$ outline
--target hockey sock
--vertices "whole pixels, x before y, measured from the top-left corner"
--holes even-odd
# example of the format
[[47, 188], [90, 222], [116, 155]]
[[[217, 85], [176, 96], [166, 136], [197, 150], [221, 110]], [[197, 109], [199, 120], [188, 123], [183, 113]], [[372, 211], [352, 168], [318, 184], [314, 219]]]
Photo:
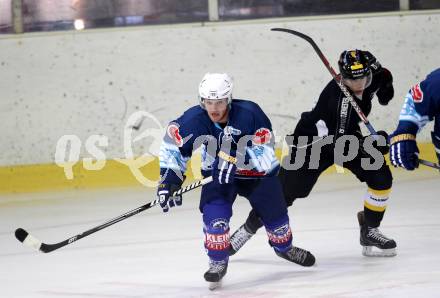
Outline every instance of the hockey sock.
[[223, 200], [218, 200], [204, 204], [203, 215], [205, 240], [204, 245], [207, 251], [209, 258], [214, 261], [220, 261], [227, 260], [229, 255], [230, 238], [229, 231], [229, 221], [232, 214], [232, 208], [231, 203]]
[[387, 202], [391, 189], [381, 190], [376, 190], [369, 187], [364, 199], [364, 208], [365, 220], [366, 224], [370, 227], [378, 227], [382, 220], [387, 206]]
[[269, 239], [269, 244], [273, 247], [275, 251], [280, 252], [285, 252], [291, 248], [292, 244], [292, 234], [289, 223], [289, 219], [287, 214], [276, 221], [264, 223], [265, 228]]

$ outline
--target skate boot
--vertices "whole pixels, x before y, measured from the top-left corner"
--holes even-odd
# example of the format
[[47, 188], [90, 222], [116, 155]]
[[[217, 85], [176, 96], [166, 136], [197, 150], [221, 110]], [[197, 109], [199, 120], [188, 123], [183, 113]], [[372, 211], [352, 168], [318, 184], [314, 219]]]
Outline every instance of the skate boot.
[[213, 290], [217, 288], [221, 285], [221, 281], [225, 274], [226, 274], [228, 265], [228, 260], [218, 261], [209, 260], [209, 267], [208, 271], [205, 272], [204, 276], [205, 280], [209, 283], [209, 290]]
[[279, 252], [275, 250], [275, 252], [278, 256], [296, 264], [307, 267], [313, 266], [315, 263], [315, 257], [308, 251], [298, 247], [292, 246], [288, 251], [284, 252]]
[[[360, 243], [363, 247], [362, 255], [366, 256], [373, 257], [379, 256], [390, 257], [396, 256], [396, 242], [382, 234], [378, 228], [368, 227], [365, 222], [364, 216], [364, 212], [360, 211], [357, 215], [360, 227]], [[373, 251], [373, 247], [378, 248]]]
[[231, 256], [235, 254], [254, 234], [255, 236], [255, 232], [250, 231], [250, 229], [246, 226], [246, 222], [236, 230], [230, 238], [229, 256]]

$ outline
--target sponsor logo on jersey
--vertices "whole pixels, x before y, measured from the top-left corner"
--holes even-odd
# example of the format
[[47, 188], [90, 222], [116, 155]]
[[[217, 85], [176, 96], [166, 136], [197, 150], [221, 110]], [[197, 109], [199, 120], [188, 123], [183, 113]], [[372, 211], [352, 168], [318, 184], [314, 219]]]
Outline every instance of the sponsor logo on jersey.
[[420, 86], [420, 83], [412, 87], [410, 91], [414, 102], [417, 103], [421, 103], [423, 100], [423, 92]]
[[346, 125], [348, 113], [349, 104], [349, 100], [347, 97], [343, 97], [341, 105], [340, 116], [340, 126], [339, 130], [338, 130], [340, 134], [344, 134], [345, 132]]
[[180, 135], [179, 128], [178, 124], [174, 123], [172, 123], [168, 126], [167, 131], [167, 133], [169, 137], [173, 140], [178, 147], [182, 147], [184, 142], [182, 136]]
[[269, 143], [272, 137], [272, 134], [270, 130], [266, 128], [259, 128], [255, 133], [252, 140], [253, 144], [258, 145], [263, 145]]

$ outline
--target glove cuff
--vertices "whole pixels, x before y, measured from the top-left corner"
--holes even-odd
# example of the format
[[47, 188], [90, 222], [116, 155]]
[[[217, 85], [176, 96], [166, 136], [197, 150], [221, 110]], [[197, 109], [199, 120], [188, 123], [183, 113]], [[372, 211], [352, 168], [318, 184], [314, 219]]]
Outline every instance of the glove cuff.
[[391, 144], [393, 144], [398, 142], [411, 140], [415, 141], [416, 140], [416, 136], [412, 134], [406, 133], [404, 134], [399, 134], [392, 137], [391, 136], [390, 143]]
[[237, 163], [237, 158], [230, 155], [222, 151], [221, 150], [218, 154], [218, 157], [230, 163], [235, 164]]
[[166, 168], [161, 168], [160, 171], [161, 180], [160, 183], [167, 184], [169, 184], [182, 185], [182, 184], [186, 177], [179, 171], [179, 175], [180, 174], [182, 178], [181, 179], [174, 169]]

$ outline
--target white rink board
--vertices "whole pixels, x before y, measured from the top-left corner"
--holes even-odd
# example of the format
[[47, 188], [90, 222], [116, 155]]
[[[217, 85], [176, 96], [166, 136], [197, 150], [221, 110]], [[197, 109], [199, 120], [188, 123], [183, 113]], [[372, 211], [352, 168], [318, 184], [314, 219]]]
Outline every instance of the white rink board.
[[[273, 19], [250, 22], [153, 26], [96, 30], [77, 32], [36, 33], [10, 36], [0, 36], [0, 55], [1, 59], [0, 86], [2, 93], [0, 116], [2, 123], [0, 149], [0, 165], [53, 163], [56, 144], [61, 135], [76, 134], [84, 144], [89, 135], [102, 134], [108, 137], [109, 145], [105, 150], [107, 158], [124, 157], [122, 138], [123, 128], [128, 116], [136, 110], [145, 110], [153, 114], [163, 127], [187, 108], [197, 103], [197, 85], [205, 72], [227, 71], [233, 76], [236, 82], [235, 97], [256, 100], [270, 116], [279, 140], [294, 129], [301, 112], [311, 109], [320, 92], [331, 77], [309, 44], [299, 38], [283, 33], [270, 31], [274, 26], [296, 29], [313, 37], [335, 68], [339, 53], [348, 48], [369, 49], [395, 76], [396, 97], [389, 108], [375, 107], [369, 118], [376, 130], [384, 129], [390, 131], [395, 127], [404, 96], [410, 87], [439, 65], [440, 14], [436, 11], [410, 14], [383, 14], [349, 18]], [[427, 142], [429, 133], [427, 128], [419, 140]], [[135, 153], [141, 154], [146, 151], [140, 143]], [[160, 128], [150, 123], [145, 123], [147, 128]], [[90, 157], [83, 149], [82, 157]]]
[[[293, 224], [294, 244], [312, 250], [318, 261], [313, 268], [303, 268], [279, 258], [269, 248], [265, 234], [262, 230], [235, 256], [231, 258], [228, 271], [220, 291], [210, 292], [202, 277], [207, 268], [207, 259], [203, 247], [201, 216], [197, 209], [199, 191], [195, 191], [185, 197], [183, 206], [164, 215], [158, 206], [49, 254], [34, 252], [14, 239], [13, 232], [18, 226], [28, 229], [33, 235], [48, 243], [58, 242], [104, 222], [153, 198], [153, 193], [142, 190], [121, 190], [86, 192], [73, 192], [3, 197], [0, 206], [0, 269], [2, 297], [45, 298], [58, 297], [311, 297], [437, 297], [440, 290], [440, 257], [437, 250], [440, 245], [440, 228], [437, 173], [427, 171], [420, 174], [415, 180], [413, 175], [398, 176], [381, 230], [398, 242], [398, 255], [394, 258], [366, 258], [361, 255], [356, 213], [361, 207], [365, 189], [350, 175], [337, 175], [323, 176], [309, 198], [298, 201], [289, 211]], [[235, 203], [231, 230], [235, 230], [243, 221], [249, 210], [249, 204], [241, 197]]]

